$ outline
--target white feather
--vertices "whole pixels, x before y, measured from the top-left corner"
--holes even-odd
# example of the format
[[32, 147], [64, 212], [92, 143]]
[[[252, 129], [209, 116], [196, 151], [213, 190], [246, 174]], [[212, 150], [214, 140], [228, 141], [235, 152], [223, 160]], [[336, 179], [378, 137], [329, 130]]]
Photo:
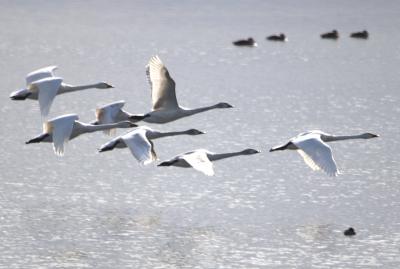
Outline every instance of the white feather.
[[26, 76], [26, 85], [28, 86], [33, 82], [39, 80], [43, 78], [50, 77], [54, 76], [54, 70], [58, 69], [57, 68], [57, 66], [46, 66], [48, 67], [41, 68], [31, 72]]
[[165, 110], [172, 109], [176, 110], [178, 108], [178, 104], [175, 91], [175, 82], [170, 76], [168, 71], [158, 56], [153, 56], [146, 67], [146, 73], [151, 87], [152, 93], [152, 110]]
[[292, 140], [292, 143], [296, 145], [299, 149], [298, 152], [303, 158], [306, 164], [312, 168], [313, 170], [317, 170], [321, 169], [331, 176], [337, 176], [339, 172], [335, 161], [333, 157], [331, 148], [325, 143], [321, 139], [320, 134], [309, 133], [305, 135], [300, 136]]
[[206, 151], [202, 150], [196, 150], [192, 152], [187, 154], [182, 155], [181, 158], [183, 159], [195, 169], [203, 173], [208, 176], [212, 176], [214, 175], [214, 171], [212, 162], [208, 159]]
[[32, 83], [32, 88], [37, 89], [38, 91], [38, 98], [41, 114], [43, 118], [47, 117], [48, 114], [52, 103], [59, 89], [62, 82], [62, 78], [56, 77], [47, 77]]
[[[72, 132], [74, 125], [74, 121], [78, 120], [78, 116], [74, 114], [68, 114], [56, 118], [49, 121], [45, 124], [46, 128], [51, 130], [51, 133], [53, 141], [53, 147], [55, 154], [60, 156], [64, 155], [64, 145], [68, 142]], [[48, 127], [51, 126], [51, 128]], [[44, 130], [47, 131], [49, 130]]]
[[155, 153], [152, 142], [146, 137], [146, 131], [139, 128], [120, 137], [125, 143], [130, 150], [133, 156], [142, 164], [146, 165], [151, 163], [157, 159], [156, 153]]
[[[99, 124], [108, 124], [113, 123], [119, 121], [117, 120], [117, 116], [121, 111], [121, 110], [125, 104], [125, 101], [121, 100], [122, 101], [117, 101], [106, 105], [97, 109], [96, 112], [96, 118]], [[107, 134], [108, 135], [115, 135], [115, 129], [110, 129], [103, 132]]]

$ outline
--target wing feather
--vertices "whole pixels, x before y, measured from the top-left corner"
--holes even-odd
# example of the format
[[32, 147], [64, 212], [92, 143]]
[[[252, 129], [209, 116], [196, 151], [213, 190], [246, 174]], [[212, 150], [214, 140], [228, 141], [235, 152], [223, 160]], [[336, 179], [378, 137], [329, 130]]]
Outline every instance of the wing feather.
[[300, 137], [292, 141], [299, 149], [298, 152], [303, 158], [306, 164], [314, 170], [318, 170], [320, 169], [326, 172], [330, 176], [337, 176], [339, 173], [336, 163], [333, 157], [332, 151], [330, 147], [320, 139], [320, 135], [316, 134], [309, 134], [302, 137]]
[[[125, 103], [126, 102], [122, 100], [104, 106], [100, 108], [96, 109], [96, 119], [99, 124], [108, 124], [117, 122], [117, 116], [121, 111], [121, 110]], [[104, 130], [103, 132], [108, 135], [110, 136], [115, 135], [116, 131], [115, 127], [114, 129]]]
[[178, 104], [175, 91], [175, 82], [170, 76], [168, 71], [158, 56], [153, 56], [146, 67], [146, 73], [149, 83], [151, 87], [152, 105], [152, 110], [174, 109], [178, 108]]
[[146, 138], [145, 131], [140, 130], [136, 130], [122, 136], [121, 137], [127, 146], [130, 150], [133, 156], [142, 164], [146, 165], [151, 163], [157, 159], [156, 152], [155, 154], [153, 143]]
[[54, 76], [54, 70], [58, 69], [57, 68], [57, 66], [46, 66], [48, 67], [41, 68], [31, 72], [26, 76], [26, 85], [28, 86], [33, 82], [39, 80], [43, 78], [50, 77]]
[[181, 158], [183, 159], [195, 169], [203, 173], [208, 176], [212, 176], [214, 175], [214, 171], [212, 162], [208, 159], [206, 152], [202, 151], [195, 151], [193, 152], [188, 154], [184, 154]]
[[56, 77], [47, 77], [49, 78], [44, 78], [40, 80], [36, 81], [32, 83], [33, 88], [36, 88], [38, 91], [38, 99], [42, 118], [46, 118], [49, 113], [50, 108], [53, 101], [57, 93], [62, 82], [62, 78]]
[[44, 124], [46, 130], [51, 130], [53, 142], [53, 148], [56, 155], [63, 156], [64, 154], [64, 149], [65, 145], [69, 140], [70, 136], [71, 136], [75, 121], [78, 119], [78, 116], [74, 114], [68, 114], [54, 119]]

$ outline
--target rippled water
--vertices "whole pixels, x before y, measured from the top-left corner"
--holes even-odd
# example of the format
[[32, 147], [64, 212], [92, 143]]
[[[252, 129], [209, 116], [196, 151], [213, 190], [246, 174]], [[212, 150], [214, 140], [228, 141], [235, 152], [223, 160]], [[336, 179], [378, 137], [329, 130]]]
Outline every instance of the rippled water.
[[[1, 117], [0, 246], [0, 268], [398, 268], [400, 264], [400, 222], [399, 109], [400, 7], [398, 1], [296, 1], [237, 1], [229, 4], [225, 1], [173, 1], [161, 4], [157, 1], [119, 1], [114, 4], [106, 1], [1, 1], [0, 30]], [[177, 93], [181, 106], [194, 107], [225, 101], [234, 105], [235, 109], [212, 111], [153, 128], [166, 131], [197, 128], [208, 133], [204, 136], [165, 138], [154, 142], [161, 161], [178, 153], [197, 148], [205, 148], [217, 152], [234, 151], [250, 147], [262, 150], [261, 154], [224, 160], [215, 164], [216, 176], [207, 177], [191, 169], [140, 167], [126, 149], [99, 154], [95, 150], [109, 139], [101, 133], [85, 135], [69, 142], [64, 158], [55, 157], [49, 144], [24, 145], [24, 142], [42, 132], [37, 102], [11, 102], [8, 97], [10, 92], [23, 86], [25, 73], [40, 67], [55, 64], [59, 66], [57, 73], [68, 83], [77, 84], [102, 80], [112, 82], [117, 88], [110, 90], [93, 90], [56, 97], [50, 116], [77, 112], [83, 122], [93, 121], [95, 106], [125, 98], [128, 112], [146, 113], [150, 104], [150, 93], [143, 68], [153, 54], [159, 54], [177, 83]], [[331, 145], [342, 176], [332, 178], [308, 168], [295, 152], [268, 153], [268, 149], [299, 133], [311, 129], [320, 129], [333, 134], [353, 134], [367, 131], [380, 133], [379, 140], [337, 142]], [[238, 48], [231, 45], [232, 40], [253, 36], [260, 45], [256, 48]], [[284, 44], [265, 41], [265, 36], [276, 32], [285, 32], [290, 41]], [[372, 35], [368, 41], [348, 39], [349, 32], [365, 29]], [[335, 28], [342, 34], [338, 41], [320, 40], [319, 34]], [[356, 228], [357, 236], [348, 239], [341, 233], [350, 226]]]

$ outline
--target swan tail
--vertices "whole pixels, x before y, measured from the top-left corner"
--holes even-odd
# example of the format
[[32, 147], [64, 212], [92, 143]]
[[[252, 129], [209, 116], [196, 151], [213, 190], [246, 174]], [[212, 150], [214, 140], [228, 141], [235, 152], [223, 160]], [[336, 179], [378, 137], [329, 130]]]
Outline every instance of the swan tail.
[[142, 115], [138, 114], [139, 115], [135, 115], [129, 116], [129, 119], [133, 122], [137, 122], [142, 120], [150, 116], [147, 114]]
[[102, 146], [101, 147], [98, 151], [101, 152], [113, 150], [117, 145], [120, 141], [119, 138], [118, 140], [112, 141]]
[[166, 161], [162, 162], [156, 166], [171, 166], [177, 162], [179, 160], [174, 160], [170, 161]]
[[288, 144], [281, 145], [274, 147], [269, 150], [271, 152], [276, 151], [289, 149], [287, 148], [293, 143], [291, 142], [286, 143]]
[[42, 142], [43, 140], [49, 136], [49, 134], [45, 133], [43, 134], [41, 134], [41, 135], [30, 140], [26, 142], [25, 143], [25, 144], [38, 143]]

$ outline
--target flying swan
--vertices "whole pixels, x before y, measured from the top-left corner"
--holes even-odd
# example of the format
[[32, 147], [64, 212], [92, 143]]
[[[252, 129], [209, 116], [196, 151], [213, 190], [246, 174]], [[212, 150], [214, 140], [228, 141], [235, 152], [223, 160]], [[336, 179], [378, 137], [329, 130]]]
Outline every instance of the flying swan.
[[160, 138], [169, 136], [184, 135], [199, 135], [205, 133], [195, 129], [190, 129], [185, 131], [169, 132], [162, 132], [156, 131], [146, 126], [140, 126], [134, 130], [113, 139], [100, 147], [99, 152], [102, 152], [112, 150], [115, 148], [123, 148], [128, 147], [135, 158], [142, 164], [146, 165], [151, 163], [157, 159], [152, 140]]
[[[161, 124], [170, 122], [185, 117], [213, 109], [222, 108], [231, 108], [232, 106], [227, 103], [219, 103], [214, 105], [193, 109], [184, 108], [178, 105], [175, 89], [175, 83], [168, 71], [158, 56], [153, 56], [146, 67], [146, 72], [149, 83], [151, 87], [152, 107], [152, 111], [146, 114], [133, 115], [120, 109], [115, 115], [114, 117], [125, 118], [129, 118], [131, 121], [136, 122], [142, 120], [148, 123], [157, 123]], [[117, 119], [113, 119], [114, 122], [119, 120]], [[115, 103], [109, 104], [114, 105]], [[99, 122], [102, 123], [101, 119]], [[107, 107], [106, 105], [103, 109]]]
[[82, 122], [78, 121], [78, 116], [75, 114], [66, 114], [48, 121], [43, 124], [43, 133], [36, 137], [26, 142], [26, 144], [45, 142], [52, 142], [55, 154], [60, 156], [64, 155], [64, 149], [65, 145], [68, 141], [73, 139], [82, 134], [88, 133], [115, 128], [126, 128], [137, 127], [137, 125], [127, 121], [109, 124], [98, 125], [86, 124]]
[[208, 176], [213, 176], [214, 172], [213, 165], [211, 161], [215, 161], [231, 157], [242, 155], [250, 155], [255, 154], [261, 152], [254, 149], [246, 149], [242, 151], [235, 152], [229, 153], [225, 153], [217, 154], [204, 149], [199, 149], [181, 154], [180, 154], [167, 161], [162, 162], [157, 166], [173, 166], [186, 168], [191, 167], [203, 173]]
[[[148, 116], [144, 115], [141, 117], [137, 115], [135, 117], [134, 115], [129, 113], [122, 109], [125, 104], [125, 100], [122, 100], [107, 104], [101, 107], [97, 108], [95, 113], [96, 117], [96, 121], [92, 122], [92, 124], [106, 124], [123, 121], [128, 121], [132, 119], [132, 118], [136, 121], [143, 119]], [[108, 130], [103, 131], [110, 136], [115, 134], [115, 129], [112, 129]]]
[[24, 100], [29, 99], [38, 100], [42, 117], [45, 118], [49, 113], [50, 108], [53, 101], [56, 95], [77, 91], [93, 88], [102, 89], [113, 88], [113, 86], [107, 83], [103, 82], [96, 83], [92, 84], [82, 85], [71, 85], [64, 83], [62, 78], [54, 76], [54, 70], [58, 67], [54, 66], [50, 66], [43, 68], [39, 69], [30, 73], [26, 77], [26, 88], [15, 91], [10, 94], [10, 98], [13, 100]]
[[322, 169], [324, 171], [330, 176], [336, 176], [340, 173], [332, 154], [332, 150], [325, 142], [354, 139], [368, 139], [378, 137], [379, 135], [368, 133], [364, 133], [359, 135], [339, 136], [331, 135], [318, 130], [314, 130], [300, 134], [294, 138], [290, 139], [288, 143], [271, 148], [270, 152], [289, 149], [290, 150], [296, 150], [303, 158], [306, 164], [314, 170], [318, 170]]

